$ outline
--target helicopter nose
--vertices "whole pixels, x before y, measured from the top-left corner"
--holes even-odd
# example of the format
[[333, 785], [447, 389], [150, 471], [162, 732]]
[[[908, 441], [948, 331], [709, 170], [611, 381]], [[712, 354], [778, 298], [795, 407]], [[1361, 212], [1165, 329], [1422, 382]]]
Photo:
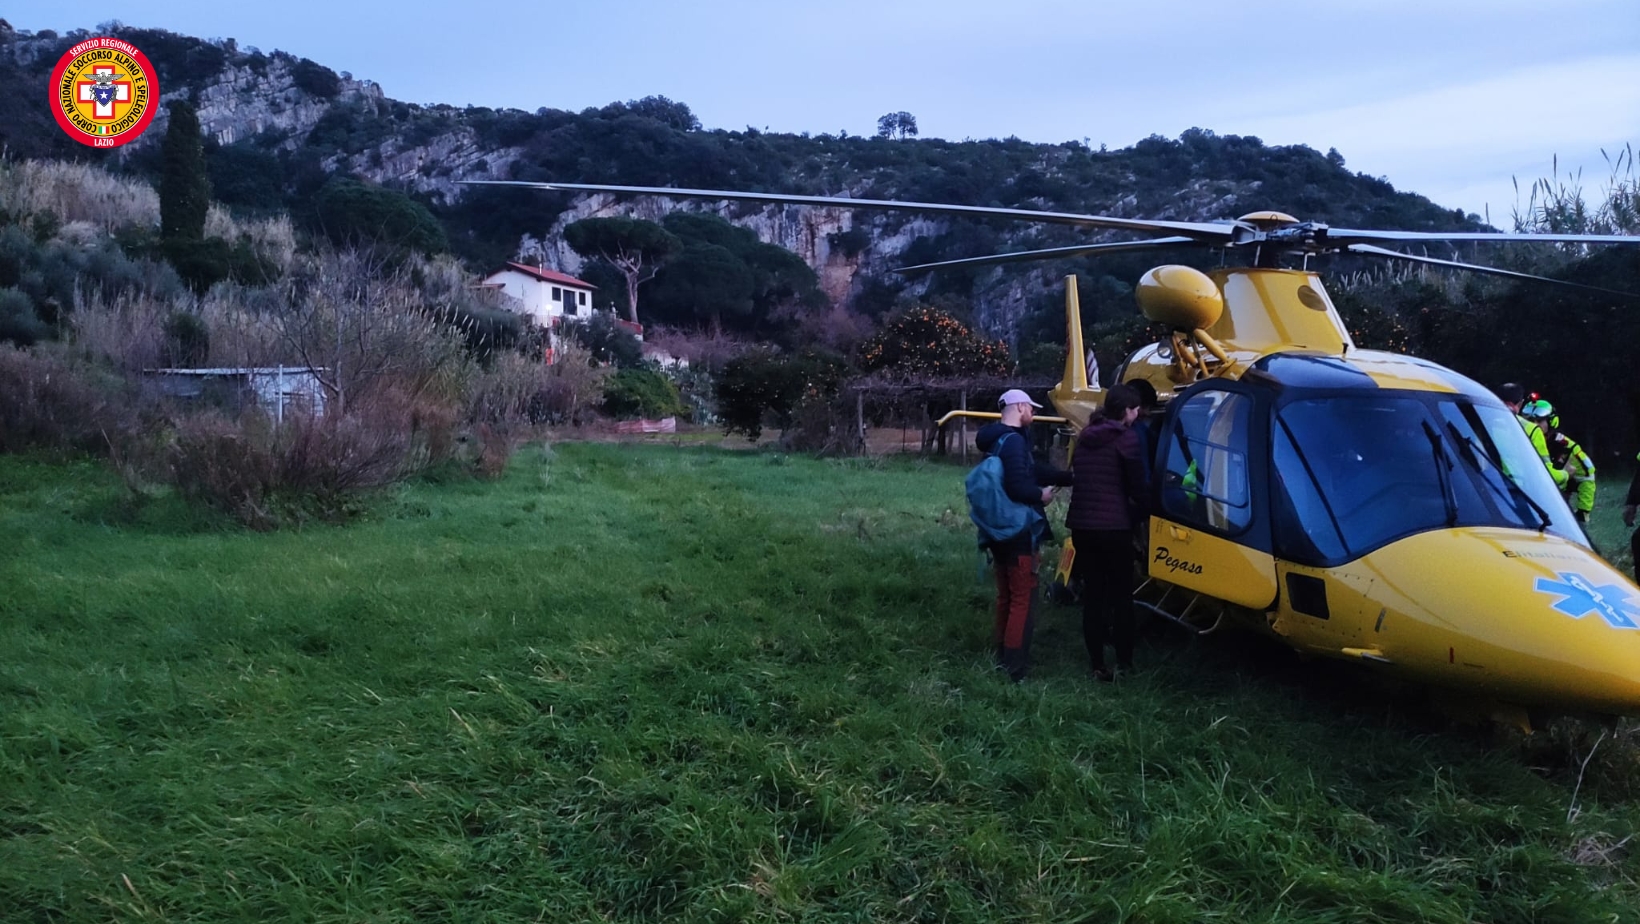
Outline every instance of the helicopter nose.
[[1640, 589], [1586, 547], [1551, 535], [1504, 529], [1456, 529], [1410, 537], [1363, 558], [1360, 563], [1372, 562], [1361, 588], [1366, 606], [1379, 605], [1375, 649], [1391, 662], [1427, 682], [1523, 705], [1553, 706], [1576, 711], [1640, 715]]

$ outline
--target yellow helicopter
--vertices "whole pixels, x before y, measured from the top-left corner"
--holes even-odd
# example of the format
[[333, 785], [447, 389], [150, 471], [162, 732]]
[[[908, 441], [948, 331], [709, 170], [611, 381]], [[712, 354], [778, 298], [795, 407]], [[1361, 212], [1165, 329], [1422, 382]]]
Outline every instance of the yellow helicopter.
[[[1146, 575], [1135, 601], [1198, 634], [1235, 626], [1271, 636], [1305, 655], [1354, 662], [1442, 693], [1448, 704], [1528, 727], [1528, 710], [1640, 716], [1640, 589], [1595, 554], [1511, 410], [1487, 389], [1456, 372], [1414, 357], [1357, 348], [1316, 272], [1280, 267], [1283, 258], [1349, 253], [1571, 285], [1522, 273], [1398, 252], [1381, 243], [1514, 241], [1640, 244], [1640, 236], [1341, 230], [1269, 210], [1219, 222], [1156, 221], [1002, 208], [725, 191], [576, 184], [510, 183], [544, 189], [998, 217], [1166, 235], [1132, 242], [1095, 243], [905, 267], [914, 272], [1120, 251], [1199, 247], [1251, 252], [1251, 265], [1204, 272], [1182, 265], [1162, 265], [1144, 274], [1135, 291], [1145, 317], [1170, 329], [1166, 339], [1133, 352], [1115, 373], [1118, 381], [1148, 380], [1166, 409], [1157, 421]], [[1049, 394], [1063, 421], [1077, 429], [1099, 410], [1104, 392], [1086, 374], [1074, 275], [1067, 280], [1068, 352], [1063, 379]]]

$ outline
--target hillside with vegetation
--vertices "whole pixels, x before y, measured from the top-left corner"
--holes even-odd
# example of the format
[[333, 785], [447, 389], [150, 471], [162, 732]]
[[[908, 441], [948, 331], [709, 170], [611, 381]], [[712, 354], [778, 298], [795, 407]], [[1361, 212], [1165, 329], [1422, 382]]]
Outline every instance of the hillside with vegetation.
[[[1431, 229], [1474, 228], [1478, 221], [1346, 168], [1342, 155], [1194, 129], [1177, 139], [1152, 137], [1121, 150], [1090, 149], [1082, 143], [1038, 144], [1013, 139], [952, 141], [906, 137], [788, 134], [703, 128], [686, 104], [657, 96], [572, 113], [545, 105], [533, 112], [413, 104], [387, 99], [376, 85], [282, 53], [115, 25], [109, 29], [143, 48], [155, 63], [167, 101], [185, 99], [195, 106], [207, 137], [207, 161], [215, 197], [230, 209], [287, 212], [312, 218], [315, 198], [338, 175], [406, 191], [440, 216], [453, 250], [475, 268], [491, 266], [532, 246], [568, 272], [580, 271], [579, 259], [555, 240], [568, 220], [586, 216], [572, 198], [508, 190], [466, 190], [456, 180], [499, 178], [784, 191], [1182, 219], [1217, 219], [1264, 207], [1349, 226]], [[1126, 267], [1075, 261], [1057, 266], [987, 273], [951, 273], [907, 287], [888, 271], [895, 265], [1086, 240], [1072, 231], [1000, 223], [909, 220], [902, 216], [838, 217], [817, 232], [778, 240], [780, 217], [745, 209], [732, 216], [843, 280], [828, 293], [871, 316], [894, 309], [897, 297], [952, 294], [971, 301], [980, 327], [1013, 342], [1021, 319], [1041, 307], [1041, 286], [1070, 270], [1094, 275], [1092, 312], [1106, 311], [1101, 293], [1132, 285]], [[113, 154], [73, 150], [52, 123], [0, 112], [0, 140], [15, 157], [88, 157], [130, 174], [153, 177], [163, 111], [146, 138]], [[27, 109], [58, 55], [82, 34], [60, 36], [0, 31], [0, 86], [16, 89], [6, 105]]]
[[[572, 245], [571, 227], [588, 219], [631, 216], [684, 232], [653, 280], [642, 322], [771, 343], [777, 348], [822, 347], [858, 369], [857, 349], [876, 329], [912, 310], [938, 309], [1005, 345], [1019, 375], [1050, 378], [1063, 360], [1062, 277], [1073, 272], [1080, 280], [1085, 325], [1106, 370], [1153, 334], [1136, 312], [1130, 291], [1150, 258], [1118, 255], [945, 272], [908, 281], [890, 272], [894, 266], [1090, 240], [1069, 228], [824, 210], [613, 199], [457, 185], [460, 180], [501, 178], [790, 191], [1192, 220], [1217, 219], [1267, 207], [1338, 225], [1416, 230], [1471, 229], [1480, 221], [1346, 168], [1343, 155], [1193, 129], [1174, 139], [1153, 136], [1121, 150], [1007, 140], [917, 139], [911, 113], [891, 113], [879, 137], [767, 133], [704, 128], [686, 104], [655, 96], [574, 112], [544, 106], [533, 112], [407, 103], [388, 99], [374, 83], [289, 54], [116, 24], [100, 25], [144, 48], [157, 67], [167, 102], [187, 102], [198, 120], [212, 221], [271, 227], [285, 253], [362, 246], [440, 256], [474, 275], [517, 258], [580, 274], [598, 286], [600, 307], [636, 315], [622, 271]], [[1631, 458], [1640, 426], [1640, 393], [1620, 358], [1591, 344], [1632, 342], [1635, 313], [1618, 297], [1429, 271], [1390, 271], [1336, 258], [1329, 263], [1331, 287], [1361, 345], [1419, 353], [1490, 384], [1518, 378], [1555, 399], [1585, 443], [1604, 459]], [[243, 230], [208, 236], [200, 247], [155, 251], [151, 207], [84, 217], [108, 235], [55, 243], [54, 217], [26, 205], [7, 212], [12, 256], [0, 273], [0, 336], [20, 343], [65, 331], [79, 273], [106, 278], [123, 260], [162, 257], [201, 295], [222, 279], [255, 287], [278, 275]], [[109, 153], [73, 145], [33, 104], [57, 55], [86, 34], [21, 33], [0, 23], [0, 142], [12, 161], [75, 161], [143, 185], [160, 184], [170, 112], [163, 109], [144, 139]], [[1633, 157], [1619, 151], [1610, 184], [1596, 198], [1569, 178], [1540, 180], [1514, 226], [1522, 230], [1635, 230]], [[1631, 251], [1502, 248], [1451, 255], [1615, 289], [1640, 290], [1640, 256]], [[58, 258], [22, 256], [18, 233], [58, 250]]]

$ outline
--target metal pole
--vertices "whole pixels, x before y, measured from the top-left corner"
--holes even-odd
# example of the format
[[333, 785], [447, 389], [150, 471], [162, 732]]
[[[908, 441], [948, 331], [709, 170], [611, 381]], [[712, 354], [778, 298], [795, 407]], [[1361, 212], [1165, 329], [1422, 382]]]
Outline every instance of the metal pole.
[[[966, 415], [960, 419], [960, 429], [961, 451], [962, 459], [966, 463], [968, 456], [968, 436], [967, 434]], [[968, 411], [968, 392], [965, 388], [961, 393], [961, 410]]]
[[862, 455], [866, 454], [866, 437], [863, 416], [863, 391], [856, 391], [857, 430]]

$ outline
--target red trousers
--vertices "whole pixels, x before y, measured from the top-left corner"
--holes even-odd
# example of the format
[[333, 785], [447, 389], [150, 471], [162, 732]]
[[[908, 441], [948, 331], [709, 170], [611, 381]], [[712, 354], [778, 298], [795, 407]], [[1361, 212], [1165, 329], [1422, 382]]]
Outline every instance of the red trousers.
[[1038, 554], [1033, 553], [1017, 555], [998, 554], [993, 562], [997, 588], [994, 639], [997, 663], [1017, 682], [1024, 678], [1029, 668], [1029, 647], [1034, 628], [1034, 611], [1036, 598]]

